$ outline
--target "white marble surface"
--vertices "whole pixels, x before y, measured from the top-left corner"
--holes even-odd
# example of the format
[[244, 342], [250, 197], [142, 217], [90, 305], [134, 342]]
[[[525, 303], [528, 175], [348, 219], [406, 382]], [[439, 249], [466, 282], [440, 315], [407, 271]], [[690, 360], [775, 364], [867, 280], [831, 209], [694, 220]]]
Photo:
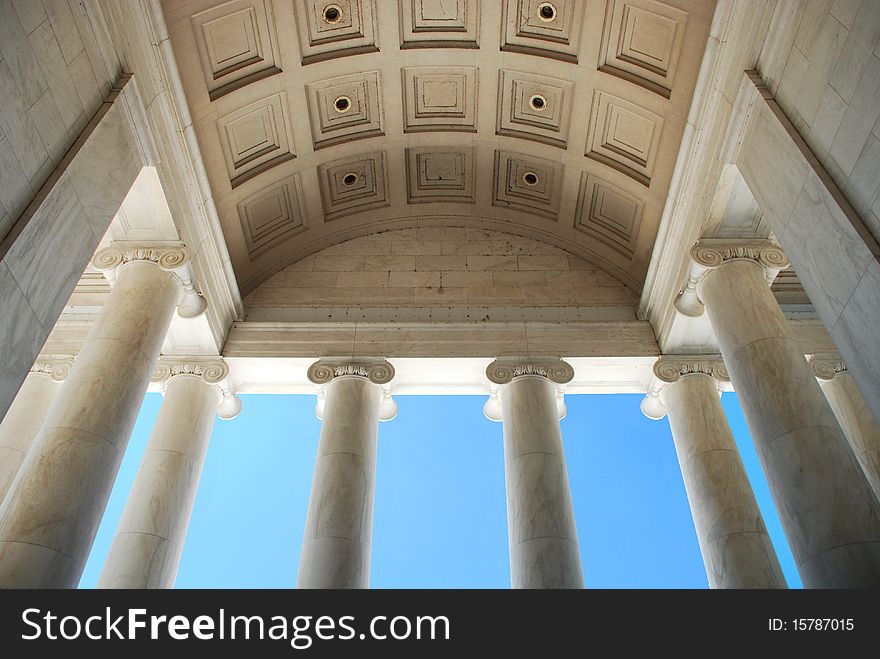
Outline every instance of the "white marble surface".
[[297, 588], [368, 588], [369, 584], [376, 455], [381, 388], [365, 377], [349, 375], [335, 378], [325, 385], [325, 405], [297, 580]]
[[512, 588], [583, 588], [583, 579], [576, 528], [563, 446], [556, 399], [556, 385], [545, 377], [526, 375], [514, 378], [512, 382], [503, 386], [501, 390], [511, 578]]
[[47, 374], [43, 373], [30, 372], [5, 416], [0, 423], [0, 504], [3, 501], [46, 415], [51, 404], [60, 390], [61, 383], [54, 380]]
[[664, 386], [659, 395], [666, 408], [710, 587], [715, 588], [786, 588], [785, 580], [718, 396], [717, 381], [708, 374], [692, 374]]
[[820, 385], [846, 436], [876, 496], [880, 501], [880, 425], [873, 417], [850, 374], [844, 370], [830, 380], [820, 381]]
[[203, 464], [220, 397], [218, 389], [197, 376], [179, 375], [170, 379], [163, 402], [98, 583], [98, 588], [171, 588], [174, 584]]
[[762, 268], [754, 261], [732, 260], [707, 273], [700, 286], [701, 295], [720, 344], [721, 351], [753, 437], [776, 507], [804, 584], [808, 587], [877, 587], [880, 583], [880, 507], [843, 433], [767, 284]]
[[6, 499], [0, 509], [0, 587], [75, 587], [79, 581], [160, 348], [179, 297], [179, 286], [173, 275], [148, 262], [138, 261], [123, 266], [103, 312], [85, 342]]

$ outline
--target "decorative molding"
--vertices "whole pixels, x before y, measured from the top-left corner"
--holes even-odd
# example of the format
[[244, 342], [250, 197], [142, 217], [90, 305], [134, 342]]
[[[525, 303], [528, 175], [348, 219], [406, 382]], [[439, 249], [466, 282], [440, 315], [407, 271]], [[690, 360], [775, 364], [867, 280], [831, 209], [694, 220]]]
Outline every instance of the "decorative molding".
[[[334, 58], [379, 51], [376, 37], [377, 31], [377, 22], [375, 0], [338, 0], [332, 3], [322, 0], [297, 0], [295, 8], [296, 21], [302, 57], [302, 64], [306, 65]], [[335, 20], [328, 20], [324, 12], [332, 4], [339, 13]]]
[[196, 318], [206, 311], [207, 303], [196, 287], [193, 278], [190, 259], [190, 252], [186, 246], [178, 243], [134, 243], [118, 242], [95, 253], [90, 265], [95, 269], [103, 272], [111, 286], [115, 283], [119, 269], [130, 263], [139, 261], [155, 263], [159, 268], [173, 274], [181, 287], [181, 299], [177, 308], [178, 315], [183, 318]]
[[480, 0], [444, 0], [440, 2], [433, 0], [399, 0], [401, 41], [400, 49], [423, 48], [478, 48], [480, 9]]
[[454, 131], [477, 132], [478, 69], [474, 67], [407, 67], [402, 69], [403, 102], [404, 110], [404, 133], [427, 131]]
[[678, 297], [674, 300], [674, 307], [678, 312], [691, 317], [699, 317], [705, 310], [700, 298], [698, 288], [701, 281], [707, 272], [731, 261], [742, 260], [755, 262], [764, 270], [768, 285], [772, 285], [776, 276], [781, 270], [790, 267], [790, 262], [781, 248], [768, 240], [703, 239], [697, 242], [690, 250], [691, 264], [686, 282]]
[[666, 98], [670, 97], [683, 40], [688, 14], [671, 6], [650, 0], [608, 0], [600, 53], [599, 70], [625, 79], [648, 89]]
[[461, 148], [421, 147], [406, 149], [407, 171], [407, 187], [408, 203], [475, 203], [474, 167], [474, 147]]
[[391, 382], [395, 375], [395, 370], [392, 364], [383, 359], [351, 359], [345, 358], [337, 359], [325, 358], [314, 363], [308, 368], [307, 375], [308, 380], [317, 385], [325, 385], [335, 378], [349, 376], [362, 377], [377, 385], [385, 385]]
[[[580, 34], [584, 24], [584, 7], [586, 3], [579, 0], [554, 0], [550, 3], [539, 0], [503, 0], [502, 33], [502, 50], [558, 59], [576, 64], [578, 60]], [[552, 18], [543, 16], [538, 13], [545, 4], [552, 8]]]
[[826, 381], [833, 380], [837, 375], [848, 372], [848, 368], [840, 356], [836, 354], [825, 353], [823, 354], [815, 354], [810, 357], [809, 363], [816, 377], [821, 380]]
[[561, 385], [570, 382], [574, 377], [574, 369], [569, 363], [557, 358], [498, 358], [489, 365], [486, 370], [486, 375], [490, 382], [500, 385], [508, 384], [515, 378], [525, 376], [539, 376]]
[[46, 358], [38, 358], [31, 368], [30, 373], [38, 374], [47, 376], [56, 382], [63, 382], [69, 374], [74, 362], [73, 357], [68, 357], [54, 358], [48, 357]]
[[234, 0], [192, 15], [191, 21], [210, 100], [215, 100], [246, 85], [281, 72], [277, 38], [271, 0]]
[[501, 70], [499, 76], [496, 134], [536, 141], [565, 149], [567, 144], [574, 84], [568, 81], [561, 80], [542, 75], [534, 75], [515, 71]]
[[383, 128], [383, 109], [380, 91], [378, 70], [356, 74], [336, 77], [308, 84], [306, 88], [314, 146], [316, 150], [344, 142], [384, 135]]

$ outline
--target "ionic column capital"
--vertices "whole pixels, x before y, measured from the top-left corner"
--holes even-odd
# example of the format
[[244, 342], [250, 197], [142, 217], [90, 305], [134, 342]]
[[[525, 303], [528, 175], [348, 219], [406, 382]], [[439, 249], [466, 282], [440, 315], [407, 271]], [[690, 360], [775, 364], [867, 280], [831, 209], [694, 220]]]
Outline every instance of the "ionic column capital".
[[698, 375], [709, 376], [715, 380], [720, 393], [724, 385], [730, 381], [728, 372], [719, 354], [708, 355], [670, 355], [662, 356], [653, 364], [653, 376], [645, 398], [640, 405], [640, 409], [646, 417], [655, 420], [661, 420], [666, 414], [666, 407], [661, 398], [661, 392], [666, 385], [676, 382], [687, 376]]
[[545, 378], [559, 385], [563, 385], [571, 381], [574, 376], [574, 370], [571, 365], [559, 358], [524, 358], [514, 357], [512, 358], [498, 358], [489, 365], [486, 370], [486, 375], [490, 382], [499, 385], [504, 385], [510, 383], [516, 378], [526, 376], [537, 376]]
[[177, 310], [178, 315], [184, 318], [196, 318], [206, 311], [207, 305], [205, 298], [200, 295], [194, 283], [191, 265], [191, 255], [189, 249], [181, 243], [161, 242], [140, 243], [126, 241], [116, 243], [95, 253], [92, 260], [92, 268], [103, 272], [111, 285], [116, 281], [119, 269], [132, 262], [148, 262], [156, 264], [159, 268], [174, 275], [181, 287], [181, 297]]
[[223, 359], [209, 358], [181, 358], [167, 357], [159, 360], [154, 368], [150, 381], [160, 384], [164, 392], [173, 378], [181, 376], [197, 377], [209, 385], [215, 386], [220, 399], [217, 413], [220, 418], [228, 420], [238, 416], [242, 408], [241, 400], [234, 393], [229, 375], [229, 366]]
[[675, 309], [686, 316], [697, 317], [703, 314], [704, 309], [698, 287], [706, 273], [727, 263], [735, 261], [751, 261], [762, 268], [770, 286], [779, 272], [790, 265], [788, 258], [780, 247], [768, 240], [703, 239], [694, 244], [690, 251], [691, 263], [686, 283], [674, 303]]
[[814, 354], [809, 358], [809, 363], [815, 375], [819, 380], [828, 381], [832, 380], [839, 374], [848, 372], [847, 366], [839, 355], [832, 353], [826, 353], [824, 354]]
[[384, 422], [394, 419], [398, 412], [398, 405], [391, 395], [391, 384], [395, 376], [395, 370], [392, 364], [385, 359], [377, 358], [322, 358], [310, 366], [307, 371], [307, 379], [317, 386], [317, 392], [316, 417], [323, 420], [324, 401], [325, 401], [324, 387], [335, 379], [342, 377], [353, 377], [362, 378], [380, 387], [384, 391], [379, 410], [379, 420]]
[[491, 384], [499, 386], [490, 386], [490, 396], [483, 408], [484, 416], [491, 421], [502, 422], [502, 408], [501, 404], [502, 388], [517, 378], [527, 376], [544, 378], [556, 385], [556, 400], [558, 415], [560, 420], [566, 416], [567, 408], [564, 399], [564, 386], [574, 378], [574, 370], [571, 365], [561, 359], [553, 357], [506, 357], [496, 359], [486, 368], [486, 375]]
[[39, 357], [30, 369], [30, 373], [40, 374], [49, 377], [56, 382], [63, 382], [67, 377], [73, 365], [73, 357]]

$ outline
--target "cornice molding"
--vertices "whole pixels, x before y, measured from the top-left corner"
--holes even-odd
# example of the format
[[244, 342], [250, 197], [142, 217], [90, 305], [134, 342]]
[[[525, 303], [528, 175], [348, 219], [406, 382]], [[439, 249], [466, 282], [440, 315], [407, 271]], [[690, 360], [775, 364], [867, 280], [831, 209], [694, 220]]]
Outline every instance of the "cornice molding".
[[190, 250], [182, 243], [138, 243], [118, 242], [96, 252], [92, 260], [92, 267], [104, 273], [111, 285], [115, 282], [120, 269], [133, 262], [150, 262], [163, 270], [173, 274], [181, 287], [181, 298], [176, 311], [181, 318], [196, 318], [207, 310], [207, 302], [197, 289], [193, 280]]
[[490, 382], [500, 385], [508, 384], [516, 378], [524, 376], [539, 376], [561, 385], [570, 382], [574, 376], [574, 370], [571, 365], [558, 358], [499, 358], [492, 362], [486, 369], [486, 375]]
[[823, 354], [813, 354], [809, 360], [809, 363], [817, 379], [825, 381], [831, 381], [839, 374], [848, 372], [847, 366], [839, 355], [830, 353]]
[[61, 358], [38, 358], [31, 368], [30, 373], [38, 374], [47, 376], [56, 382], [63, 382], [68, 376], [73, 365], [73, 357], [63, 357]]

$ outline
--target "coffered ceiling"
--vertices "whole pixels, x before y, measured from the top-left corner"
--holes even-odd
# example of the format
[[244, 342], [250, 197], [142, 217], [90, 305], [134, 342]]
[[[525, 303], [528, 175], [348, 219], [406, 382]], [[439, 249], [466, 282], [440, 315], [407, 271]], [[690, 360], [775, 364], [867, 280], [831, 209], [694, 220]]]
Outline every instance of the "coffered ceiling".
[[542, 240], [595, 263], [637, 292], [641, 289], [663, 209], [712, 15], [714, 0], [551, 0], [231, 0], [164, 0], [165, 15], [207, 173], [243, 294], [290, 264], [332, 244], [366, 234], [416, 225], [474, 225]]

